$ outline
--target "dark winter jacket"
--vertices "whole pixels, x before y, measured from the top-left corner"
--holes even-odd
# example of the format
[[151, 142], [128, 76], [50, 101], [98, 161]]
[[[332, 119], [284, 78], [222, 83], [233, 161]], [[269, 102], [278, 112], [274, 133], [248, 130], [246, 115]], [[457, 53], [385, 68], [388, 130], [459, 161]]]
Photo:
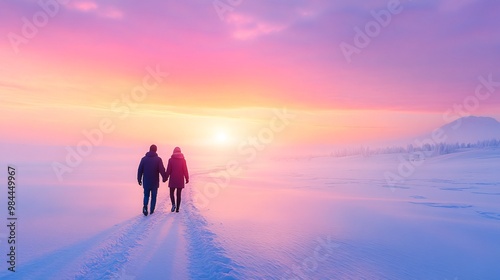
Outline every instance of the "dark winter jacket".
[[184, 179], [189, 182], [189, 175], [187, 167], [186, 161], [183, 154], [179, 152], [180, 153], [174, 153], [169, 160], [167, 165], [166, 176], [169, 180], [168, 184], [169, 188], [184, 188], [185, 183]]
[[138, 168], [137, 179], [140, 184], [142, 178], [142, 185], [144, 188], [153, 189], [159, 187], [159, 176], [160, 174], [165, 181], [165, 168], [162, 159], [158, 156], [156, 152], [150, 152], [152, 151], [146, 153], [146, 154], [141, 160]]

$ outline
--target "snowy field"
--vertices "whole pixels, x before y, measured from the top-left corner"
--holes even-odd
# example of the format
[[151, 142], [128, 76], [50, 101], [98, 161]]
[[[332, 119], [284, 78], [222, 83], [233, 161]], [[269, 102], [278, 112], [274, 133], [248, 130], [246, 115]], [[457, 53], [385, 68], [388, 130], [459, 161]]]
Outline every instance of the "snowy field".
[[[500, 150], [472, 150], [426, 159], [398, 184], [388, 185], [384, 175], [388, 172], [397, 173], [402, 158], [397, 155], [354, 156], [342, 158], [322, 157], [299, 160], [258, 160], [248, 165], [237, 175], [214, 186], [220, 170], [191, 161], [192, 178], [184, 194], [180, 213], [170, 213], [165, 184], [160, 187], [158, 209], [152, 216], [144, 217], [141, 213], [141, 188], [134, 181], [139, 155], [133, 151], [113, 160], [105, 160], [109, 155], [98, 152], [60, 184], [45, 162], [18, 163], [18, 261], [15, 273], [8, 272], [5, 260], [0, 273], [1, 279], [427, 279], [500, 279], [500, 172]], [[2, 240], [1, 250], [5, 253], [7, 244]], [[7, 234], [3, 228], [0, 238]]]

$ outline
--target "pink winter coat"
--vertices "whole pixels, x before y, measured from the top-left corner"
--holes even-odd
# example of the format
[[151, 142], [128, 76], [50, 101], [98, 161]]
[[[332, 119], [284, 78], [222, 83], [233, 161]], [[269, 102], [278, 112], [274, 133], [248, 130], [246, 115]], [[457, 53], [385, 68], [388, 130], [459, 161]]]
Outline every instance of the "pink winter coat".
[[166, 173], [166, 178], [170, 180], [168, 184], [169, 188], [184, 188], [185, 184], [185, 180], [189, 181], [189, 175], [186, 162], [184, 155], [180, 152], [174, 152], [168, 162]]

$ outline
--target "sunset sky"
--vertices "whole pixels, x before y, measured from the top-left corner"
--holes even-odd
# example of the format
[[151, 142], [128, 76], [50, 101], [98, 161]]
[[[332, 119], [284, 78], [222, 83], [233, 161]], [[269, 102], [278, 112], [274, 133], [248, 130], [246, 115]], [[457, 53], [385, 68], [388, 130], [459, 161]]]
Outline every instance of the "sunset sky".
[[[64, 0], [2, 0], [0, 4], [0, 96], [2, 143], [12, 143], [74, 145], [82, 138], [82, 131], [96, 129], [104, 118], [113, 129], [103, 142], [109, 146], [158, 141], [204, 145], [232, 145], [258, 133], [275, 117], [274, 110], [285, 110], [294, 116], [288, 127], [274, 137], [278, 143], [297, 145], [356, 144], [384, 139], [404, 139], [439, 126], [459, 116], [455, 106], [467, 103], [465, 113], [492, 116], [500, 119], [500, 85], [490, 91], [483, 85], [481, 100], [473, 96], [481, 80], [500, 81], [500, 16], [500, 2], [491, 0], [434, 0], [404, 1], [316, 0], [312, 1], [190, 0], [177, 1], [163, 0], [138, 1], [124, 0], [96, 1]], [[356, 36], [367, 29], [373, 35], [364, 46], [356, 45]], [[341, 44], [355, 46], [358, 51], [346, 57]]]

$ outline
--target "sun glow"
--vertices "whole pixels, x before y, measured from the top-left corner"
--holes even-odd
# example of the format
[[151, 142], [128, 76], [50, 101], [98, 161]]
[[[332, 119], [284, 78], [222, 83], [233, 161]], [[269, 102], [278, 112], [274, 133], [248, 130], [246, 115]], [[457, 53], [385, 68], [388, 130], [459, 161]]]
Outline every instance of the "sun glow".
[[224, 131], [217, 131], [214, 136], [214, 141], [218, 144], [227, 144], [229, 141], [229, 135]]

